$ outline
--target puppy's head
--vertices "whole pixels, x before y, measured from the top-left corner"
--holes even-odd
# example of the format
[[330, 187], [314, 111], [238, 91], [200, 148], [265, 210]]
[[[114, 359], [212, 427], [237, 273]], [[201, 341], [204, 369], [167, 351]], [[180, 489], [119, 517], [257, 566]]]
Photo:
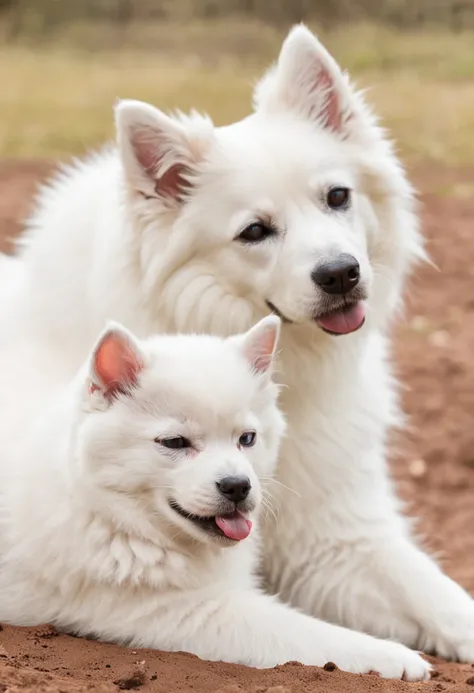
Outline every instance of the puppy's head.
[[399, 300], [402, 280], [412, 260], [422, 252], [412, 208], [412, 193], [390, 145], [359, 93], [355, 92], [333, 58], [306, 28], [300, 25], [292, 30], [282, 46], [278, 61], [256, 87], [254, 113], [242, 121], [223, 128], [214, 128], [210, 120], [198, 116], [170, 118], [151, 106], [135, 102], [120, 102], [116, 112], [119, 148], [136, 218], [141, 218], [141, 242], [147, 250], [142, 271], [152, 292], [154, 279], [172, 308], [177, 328], [223, 326], [233, 316], [255, 317], [271, 309], [289, 323], [304, 323], [334, 334], [346, 334], [362, 327], [367, 317], [380, 325], [392, 314]]
[[168, 336], [139, 342], [120, 325], [111, 325], [100, 338], [91, 357], [84, 390], [85, 410], [78, 432], [78, 456], [82, 471], [94, 490], [106, 489], [119, 522], [127, 516], [120, 499], [133, 499], [132, 505], [161, 530], [168, 528], [170, 536], [186, 535], [202, 541], [230, 545], [247, 537], [262, 500], [262, 486], [272, 473], [285, 423], [277, 407], [277, 389], [271, 378], [280, 320], [272, 316], [263, 320], [247, 333], [225, 339], [206, 336]]

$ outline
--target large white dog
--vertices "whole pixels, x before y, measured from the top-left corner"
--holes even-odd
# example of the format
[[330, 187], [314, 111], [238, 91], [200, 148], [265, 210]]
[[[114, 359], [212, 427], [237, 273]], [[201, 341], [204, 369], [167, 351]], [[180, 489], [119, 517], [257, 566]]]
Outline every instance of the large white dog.
[[[118, 146], [70, 168], [42, 192], [17, 262], [19, 285], [17, 297], [8, 301], [15, 314], [8, 326], [8, 339], [39, 340], [65, 375], [75, 373], [107, 319], [117, 319], [142, 337], [157, 331], [210, 332], [220, 336], [245, 329], [272, 310], [283, 319], [279, 373], [283, 385], [282, 402], [289, 427], [282, 449], [273, 494], [277, 516], [266, 518], [263, 560], [267, 589], [310, 615], [441, 655], [474, 662], [474, 601], [415, 545], [391, 487], [386, 466], [387, 430], [399, 422], [396, 389], [387, 360], [387, 331], [399, 305], [404, 278], [413, 261], [423, 255], [411, 189], [385, 135], [333, 59], [305, 27], [294, 27], [283, 45], [277, 64], [256, 87], [254, 113], [242, 121], [219, 129], [201, 115], [169, 117], [148, 104], [126, 101], [116, 107]], [[323, 636], [331, 658], [337, 663], [346, 644], [336, 628], [331, 637]]]

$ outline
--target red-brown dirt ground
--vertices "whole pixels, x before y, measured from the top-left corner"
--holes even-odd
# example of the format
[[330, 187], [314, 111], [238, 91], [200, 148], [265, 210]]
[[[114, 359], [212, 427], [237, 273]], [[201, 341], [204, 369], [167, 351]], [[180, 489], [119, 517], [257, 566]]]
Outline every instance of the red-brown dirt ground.
[[[430, 549], [440, 552], [446, 572], [474, 593], [474, 421], [471, 410], [474, 404], [474, 188], [473, 170], [435, 169], [427, 166], [412, 171], [412, 177], [421, 192], [422, 211], [429, 250], [437, 268], [427, 265], [418, 271], [409, 291], [408, 310], [397, 331], [396, 348], [397, 373], [404, 384], [404, 404], [410, 418], [409, 429], [397, 438], [391, 466], [401, 494], [409, 502], [408, 511], [420, 517], [420, 528]], [[134, 689], [144, 693], [297, 693], [301, 692], [330, 693], [421, 693], [474, 693], [474, 666], [434, 660], [435, 672], [430, 683], [416, 684], [384, 681], [375, 676], [354, 676], [336, 670], [305, 667], [293, 663], [263, 672], [238, 666], [203, 662], [190, 655], [131, 650], [57, 634], [47, 627], [25, 629], [4, 627], [0, 635], [0, 693], [77, 693], [85, 691], [105, 693]], [[7, 249], [20, 227], [18, 221], [28, 210], [37, 181], [43, 178], [52, 165], [48, 162], [0, 162], [0, 249]]]

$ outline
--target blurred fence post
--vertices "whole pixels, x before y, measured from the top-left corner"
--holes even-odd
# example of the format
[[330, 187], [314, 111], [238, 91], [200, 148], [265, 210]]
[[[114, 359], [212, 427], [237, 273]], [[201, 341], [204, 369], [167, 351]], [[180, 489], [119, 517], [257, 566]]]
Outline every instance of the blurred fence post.
[[21, 33], [23, 12], [22, 4], [20, 0], [7, 0], [1, 3], [0, 8], [2, 12], [5, 10], [9, 13], [9, 20], [6, 26], [6, 41], [11, 42], [16, 40]]

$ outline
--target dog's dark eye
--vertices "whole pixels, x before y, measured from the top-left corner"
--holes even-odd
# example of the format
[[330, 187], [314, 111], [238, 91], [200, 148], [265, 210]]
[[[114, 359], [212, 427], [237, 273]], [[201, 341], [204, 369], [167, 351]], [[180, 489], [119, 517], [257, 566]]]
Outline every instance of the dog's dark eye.
[[335, 187], [328, 191], [326, 200], [328, 207], [334, 210], [339, 210], [347, 208], [350, 202], [350, 189], [343, 187]]
[[243, 447], [250, 447], [254, 445], [256, 441], [256, 432], [254, 431], [247, 431], [242, 434], [239, 439], [239, 445]]
[[267, 225], [262, 222], [254, 222], [247, 227], [239, 234], [238, 239], [247, 243], [258, 243], [275, 234], [275, 230], [270, 226]]
[[176, 437], [161, 439], [158, 438], [154, 441], [166, 448], [175, 450], [176, 449], [182, 449], [191, 447], [190, 441], [184, 437], [180, 436]]

